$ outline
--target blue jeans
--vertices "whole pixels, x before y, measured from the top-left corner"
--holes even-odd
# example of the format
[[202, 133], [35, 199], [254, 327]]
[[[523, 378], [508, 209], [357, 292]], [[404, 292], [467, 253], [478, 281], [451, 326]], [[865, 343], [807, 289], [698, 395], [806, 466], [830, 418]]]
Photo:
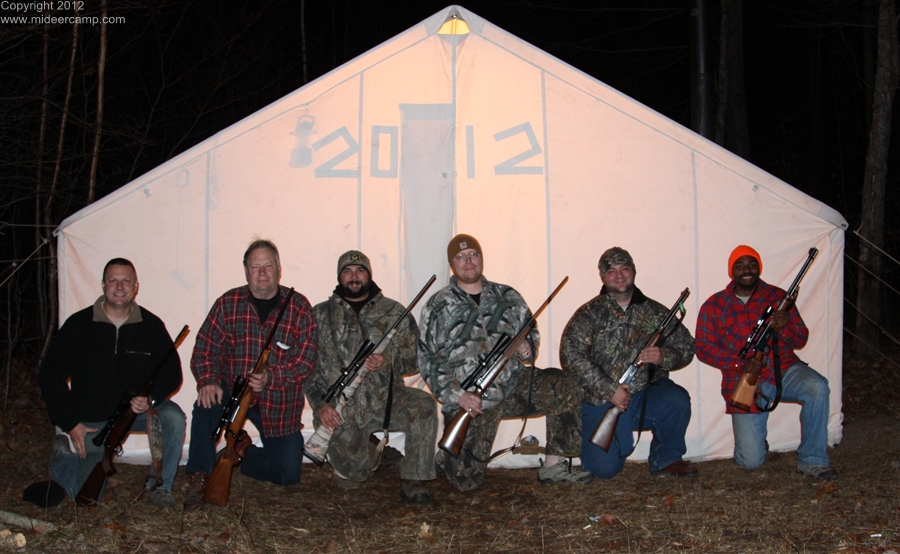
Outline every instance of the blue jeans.
[[[828, 467], [830, 463], [827, 450], [830, 391], [827, 379], [802, 362], [798, 362], [789, 367], [783, 374], [782, 401], [800, 403], [802, 407], [800, 412], [801, 440], [798, 450], [798, 467]], [[751, 470], [759, 467], [765, 462], [768, 413], [737, 413], [732, 415], [733, 432], [735, 440], [734, 459], [741, 468]], [[761, 381], [758, 386], [761, 393], [770, 399], [774, 399], [776, 389], [775, 385]]]
[[[604, 479], [610, 479], [623, 469], [626, 457], [634, 447], [633, 430], [651, 430], [653, 434], [649, 456], [650, 471], [659, 471], [674, 462], [681, 460], [686, 452], [685, 435], [691, 416], [691, 403], [689, 394], [686, 390], [667, 378], [662, 378], [632, 396], [627, 410], [620, 415], [610, 449], [607, 453], [591, 442], [590, 438], [603, 416], [613, 405], [608, 402], [598, 408], [582, 402], [582, 451], [581, 455], [582, 469]], [[639, 429], [641, 406], [647, 396], [643, 429]]]
[[[86, 458], [81, 458], [75, 453], [57, 455], [51, 462], [50, 476], [65, 489], [69, 497], [74, 498], [77, 494], [97, 463], [101, 461], [104, 451], [104, 446], [95, 446], [91, 440], [106, 426], [106, 422], [83, 422], [88, 427], [99, 429], [85, 436]], [[185, 415], [179, 406], [167, 398], [155, 406], [159, 414], [163, 432], [162, 489], [171, 491], [181, 455], [185, 434]], [[146, 432], [146, 414], [138, 414], [135, 419], [131, 429], [135, 432]], [[155, 476], [155, 470], [150, 466], [151, 475]]]
[[[257, 480], [269, 482], [279, 485], [291, 485], [299, 483], [302, 463], [304, 439], [300, 431], [283, 437], [267, 437], [264, 431], [258, 406], [252, 406], [248, 412], [247, 417], [260, 432], [264, 448], [253, 446], [247, 447], [243, 460], [239, 466], [243, 475]], [[206, 409], [195, 402], [192, 415], [191, 439], [189, 449], [189, 457], [185, 470], [186, 474], [199, 473], [211, 474], [216, 460], [216, 442], [209, 437], [215, 430], [222, 416], [224, 404], [216, 404]], [[223, 386], [223, 400], [227, 401], [232, 391], [226, 391]]]

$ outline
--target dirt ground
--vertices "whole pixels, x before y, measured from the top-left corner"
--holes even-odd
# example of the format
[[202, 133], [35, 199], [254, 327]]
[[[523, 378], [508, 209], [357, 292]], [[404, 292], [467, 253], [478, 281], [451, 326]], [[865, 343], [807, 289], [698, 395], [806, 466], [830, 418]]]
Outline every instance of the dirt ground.
[[[900, 412], [894, 403], [900, 392], [897, 367], [886, 362], [863, 364], [848, 359], [845, 370], [843, 442], [829, 453], [841, 479], [833, 483], [823, 483], [795, 474], [796, 453], [772, 453], [763, 469], [751, 472], [740, 471], [731, 459], [700, 463], [700, 477], [689, 479], [650, 476], [646, 464], [631, 463], [613, 480], [580, 485], [539, 485], [535, 469], [490, 470], [481, 489], [462, 494], [440, 479], [431, 483], [432, 504], [410, 507], [398, 497], [399, 474], [385, 466], [360, 490], [343, 492], [332, 483], [329, 466], [304, 465], [301, 485], [285, 488], [254, 482], [236, 473], [228, 508], [211, 507], [191, 513], [153, 508], [135, 497], [146, 469], [120, 463], [100, 506], [79, 509], [68, 499], [56, 508], [42, 509], [21, 500], [23, 489], [32, 482], [45, 479], [51, 428], [35, 385], [33, 367], [14, 366], [4, 418], [0, 424], [0, 510], [51, 522], [57, 530], [45, 533], [0, 524], [24, 535], [27, 542], [22, 552], [601, 552], [900, 552]], [[176, 482], [176, 498], [182, 499], [188, 480], [181, 474]]]

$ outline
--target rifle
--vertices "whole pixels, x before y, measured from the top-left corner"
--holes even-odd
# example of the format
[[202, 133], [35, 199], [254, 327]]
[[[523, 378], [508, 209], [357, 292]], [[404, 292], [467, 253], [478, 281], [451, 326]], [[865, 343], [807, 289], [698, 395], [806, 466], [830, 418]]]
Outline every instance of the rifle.
[[167, 350], [146, 382], [135, 395], [127, 391], [121, 397], [117, 408], [101, 431], [91, 440], [95, 446], [105, 445], [101, 461], [97, 463], [76, 496], [75, 501], [80, 504], [87, 504], [98, 501], [107, 477], [114, 475], [117, 471], [113, 465], [113, 458], [121, 453], [121, 447], [128, 435], [137, 415], [131, 408], [131, 399], [135, 397], [149, 397], [156, 377], [168, 360], [171, 354], [177, 350], [189, 332], [189, 326], [185, 325], [174, 341], [172, 346]]
[[[432, 276], [403, 312], [395, 321], [377, 345], [367, 338], [350, 364], [342, 370], [340, 375], [322, 397], [325, 402], [329, 402], [338, 394], [338, 399], [335, 404], [335, 408], [340, 416], [343, 416], [343, 411], [347, 403], [366, 376], [369, 372], [364, 366], [366, 358], [372, 353], [379, 354], [384, 351], [396, 333], [399, 325], [406, 317], [436, 279], [436, 274]], [[319, 466], [324, 463], [333, 433], [323, 425], [319, 425], [314, 434], [304, 446], [304, 454]]]
[[[814, 247], [809, 249], [808, 256], [794, 280], [775, 309], [769, 306], [759, 318], [756, 325], [739, 353], [739, 358], [746, 359], [749, 353], [753, 350], [753, 357], [760, 361], [764, 360], [771, 348], [770, 341], [775, 332], [771, 321], [771, 317], [775, 311], [789, 310], [796, 298], [800, 282], [818, 253], [818, 249]], [[747, 411], [751, 409], [756, 393], [759, 375], [745, 371], [741, 377], [735, 389], [731, 404], [735, 407]], [[765, 411], [770, 411], [774, 409], [780, 399], [781, 391], [781, 377], [779, 369], [776, 374], [777, 395], [774, 404]]]
[[[690, 293], [689, 289], [685, 288], [678, 299], [647, 341], [635, 359], [622, 375], [619, 381], [619, 385], [631, 385], [638, 370], [645, 363], [640, 357], [640, 352], [647, 348], [657, 345], [663, 337], [663, 334], [673, 319], [677, 317], [677, 313], [681, 312], [681, 317], [677, 318], [680, 323], [686, 312], [683, 303]], [[623, 410], [613, 405], [606, 412], [591, 436], [590, 441], [608, 453], [614, 435], [618, 420]]]
[[[480, 398], [498, 375], [507, 361], [511, 359], [527, 336], [535, 327], [537, 318], [544, 310], [568, 281], [566, 276], [514, 338], [503, 333], [491, 351], [480, 359], [477, 366], [467, 377], [460, 386], [465, 390], [475, 387], [473, 393]], [[474, 416], [465, 410], [460, 409], [447, 425], [438, 446], [455, 457], [458, 456], [464, 443], [470, 423]]]
[[[226, 506], [231, 484], [233, 467], [241, 461], [233, 456], [234, 446], [243, 430], [247, 415], [254, 396], [254, 391], [248, 385], [248, 379], [241, 376], [236, 379], [232, 395], [223, 411], [223, 415], [218, 426], [211, 439], [218, 442], [221, 430], [225, 428], [225, 448], [219, 453], [204, 495], [204, 501], [219, 506]], [[253, 370], [251, 375], [258, 375], [265, 371], [270, 353], [270, 346], [285, 311], [293, 296], [294, 288], [291, 287], [282, 305]]]

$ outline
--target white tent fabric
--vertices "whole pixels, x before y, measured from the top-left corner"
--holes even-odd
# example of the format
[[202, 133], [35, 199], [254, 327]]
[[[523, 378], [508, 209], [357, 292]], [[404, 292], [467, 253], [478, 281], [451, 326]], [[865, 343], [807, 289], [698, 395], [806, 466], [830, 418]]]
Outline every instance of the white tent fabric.
[[[92, 303], [99, 294], [100, 271], [107, 260], [120, 255], [135, 262], [141, 284], [138, 301], [164, 319], [173, 335], [187, 322], [196, 333], [213, 301], [227, 289], [245, 283], [240, 257], [253, 236], [272, 238], [281, 249], [284, 285], [294, 286], [314, 304], [327, 298], [335, 285], [336, 258], [347, 249], [361, 249], [372, 259], [374, 278], [388, 296], [407, 303], [433, 272], [439, 278], [429, 295], [447, 283], [446, 243], [455, 232], [474, 234], [484, 247], [486, 278], [515, 286], [534, 309], [566, 275], [571, 279], [541, 319], [540, 366], [558, 366], [559, 336], [572, 313], [600, 290], [596, 261], [604, 250], [616, 244], [630, 250], [637, 264], [637, 284], [648, 295], [670, 306], [684, 287], [691, 287], [686, 323], [692, 333], [701, 302], [727, 284], [727, 257], [736, 244], [752, 244], [763, 256], [765, 281], [786, 286], [813, 245], [822, 251], [803, 282], [799, 305], [812, 336], [800, 355], [831, 381], [830, 442], [841, 438], [841, 368], [844, 219], [833, 210], [694, 133], [460, 7], [452, 6], [230, 127], [68, 218], [59, 228], [60, 310], [63, 318]], [[672, 376], [692, 394], [693, 414], [687, 437], [689, 459], [731, 457], [732, 431], [719, 390], [720, 372], [696, 361]], [[769, 422], [769, 444], [773, 450], [795, 449], [799, 442], [798, 406], [783, 404]], [[189, 415], [196, 390], [188, 367], [194, 332], [180, 350], [186, 381], [175, 399]], [[510, 446], [521, 423], [505, 422], [495, 447]], [[535, 465], [533, 456], [502, 456], [499, 465]], [[449, 35], [439, 30], [453, 17], [468, 32]], [[529, 421], [527, 432], [544, 441], [543, 419]], [[145, 445], [139, 437], [128, 442], [127, 451], [138, 455]], [[633, 460], [645, 460], [650, 440], [642, 440]], [[308, 407], [305, 432], [312, 432]]]

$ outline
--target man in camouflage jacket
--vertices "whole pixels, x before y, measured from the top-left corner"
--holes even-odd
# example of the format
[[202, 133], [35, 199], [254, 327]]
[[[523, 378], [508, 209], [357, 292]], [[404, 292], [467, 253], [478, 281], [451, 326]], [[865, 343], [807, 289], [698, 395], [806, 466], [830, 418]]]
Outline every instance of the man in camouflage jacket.
[[[633, 430], [652, 430], [654, 436], [650, 446], [649, 463], [651, 472], [662, 475], [693, 476], [698, 472], [696, 466], [681, 460], [686, 451], [684, 436], [691, 417], [690, 397], [687, 391], [669, 379], [669, 371], [681, 368], [694, 358], [694, 340], [681, 322], [670, 324], [657, 346], [642, 348], [669, 311], [665, 306], [645, 296], [634, 284], [635, 266], [630, 254], [622, 248], [615, 247], [604, 252], [598, 264], [603, 286], [599, 295], [580, 307], [567, 324], [561, 340], [560, 357], [563, 368], [576, 376], [582, 388], [582, 467], [598, 476], [609, 480], [622, 469], [634, 446]], [[605, 452], [589, 440], [605, 413], [614, 405], [624, 411], [619, 418], [610, 451]], [[619, 380], [638, 354], [643, 362], [631, 385], [620, 385]]]
[[436, 403], [427, 392], [404, 386], [403, 376], [417, 372], [416, 338], [417, 327], [413, 316], [408, 314], [385, 350], [368, 356], [365, 365], [369, 372], [339, 414], [334, 406], [338, 396], [325, 403], [323, 396], [353, 359], [366, 338], [377, 344], [406, 309], [401, 304], [384, 297], [380, 289], [371, 279], [370, 259], [359, 251], [347, 251], [338, 260], [338, 285], [330, 298], [313, 309], [318, 328], [319, 353], [314, 370], [307, 382], [306, 394], [314, 413], [314, 426], [324, 425], [334, 433], [327, 451], [337, 484], [344, 489], [357, 488], [367, 479], [375, 461], [369, 447], [369, 437], [372, 432], [383, 430], [390, 397], [390, 429], [405, 432], [405, 455], [401, 463], [401, 496], [412, 504], [431, 500], [424, 481], [435, 479], [434, 457], [437, 426]]
[[593, 477], [585, 472], [576, 472], [561, 458], [578, 456], [580, 451], [580, 390], [573, 377], [558, 370], [527, 371], [539, 342], [539, 334], [535, 328], [481, 397], [461, 388], [461, 383], [476, 367], [480, 359], [492, 350], [501, 335], [515, 336], [531, 318], [531, 313], [522, 297], [512, 287], [484, 280], [482, 251], [478, 241], [469, 235], [456, 235], [448, 246], [448, 259], [453, 273], [449, 285], [432, 296], [422, 311], [419, 335], [419, 368], [441, 405], [446, 424], [462, 409], [474, 415], [458, 458], [443, 451], [438, 452], [438, 468], [458, 490], [472, 490], [481, 485], [500, 419], [543, 414], [547, 416], [547, 462], [538, 474], [540, 482], [588, 482]]

